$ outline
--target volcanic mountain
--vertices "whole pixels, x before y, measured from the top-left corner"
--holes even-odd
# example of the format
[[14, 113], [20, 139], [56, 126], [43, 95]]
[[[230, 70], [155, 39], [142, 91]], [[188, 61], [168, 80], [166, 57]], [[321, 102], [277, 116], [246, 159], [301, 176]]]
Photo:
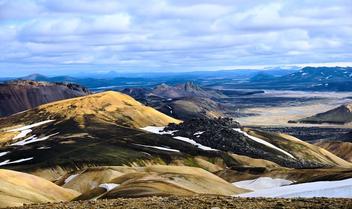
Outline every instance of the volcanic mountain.
[[137, 100], [158, 110], [172, 117], [184, 120], [195, 118], [215, 118], [225, 116], [225, 110], [230, 110], [231, 108], [224, 105], [217, 101], [217, 99], [226, 97], [225, 95], [214, 90], [206, 90], [192, 82], [188, 82], [174, 86], [170, 86], [166, 84], [159, 85], [152, 89], [140, 88], [132, 88], [124, 89], [122, 92], [127, 94], [133, 97]]
[[151, 94], [161, 97], [175, 99], [173, 98], [192, 97], [200, 97], [213, 98], [222, 96], [224, 96], [214, 91], [207, 91], [203, 89], [199, 86], [192, 82], [185, 82], [187, 83], [177, 85], [175, 86], [170, 86], [166, 84], [162, 84], [155, 87], [151, 92]]
[[295, 121], [290, 121], [293, 122], [303, 123], [320, 124], [324, 123], [339, 124], [344, 124], [352, 122], [352, 104], [346, 104], [333, 109], [326, 112], [320, 113], [310, 117], [305, 118]]
[[0, 116], [7, 116], [16, 113], [38, 106], [42, 104], [49, 103], [54, 101], [87, 95], [89, 94], [89, 91], [83, 87], [75, 84], [53, 83], [42, 82], [38, 82], [25, 80], [20, 80], [16, 81], [12, 81], [4, 84], [0, 84]]

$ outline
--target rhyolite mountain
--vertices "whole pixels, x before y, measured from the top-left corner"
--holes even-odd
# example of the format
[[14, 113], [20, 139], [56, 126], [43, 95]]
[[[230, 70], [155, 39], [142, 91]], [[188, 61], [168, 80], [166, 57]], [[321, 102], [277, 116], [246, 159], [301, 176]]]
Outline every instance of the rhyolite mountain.
[[6, 116], [33, 108], [42, 104], [49, 103], [55, 101], [81, 96], [88, 95], [90, 92], [85, 88], [81, 86], [75, 84], [67, 83], [57, 83], [39, 82], [24, 80], [19, 80], [15, 81], [11, 81], [1, 84], [0, 85], [0, 116]]
[[321, 123], [338, 124], [344, 124], [351, 123], [352, 121], [352, 104], [345, 104], [331, 110], [308, 117], [294, 121], [290, 121], [290, 122], [294, 123], [323, 124]]

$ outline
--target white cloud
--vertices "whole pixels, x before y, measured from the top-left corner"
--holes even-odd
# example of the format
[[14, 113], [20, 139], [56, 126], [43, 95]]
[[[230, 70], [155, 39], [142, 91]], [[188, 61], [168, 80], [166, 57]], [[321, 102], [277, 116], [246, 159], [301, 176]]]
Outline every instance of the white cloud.
[[228, 66], [263, 65], [324, 62], [349, 62], [352, 48], [352, 2], [347, 0], [324, 1], [294, 0], [281, 1], [207, 0], [199, 1], [187, 0], [157, 0], [145, 1], [141, 0], [127, 1], [101, 0], [0, 0], [0, 62], [0, 70], [14, 67], [25, 66], [26, 72], [50, 65], [54, 69], [74, 69], [84, 67], [103, 70], [107, 68], [122, 69], [172, 69], [176, 70], [222, 68]]

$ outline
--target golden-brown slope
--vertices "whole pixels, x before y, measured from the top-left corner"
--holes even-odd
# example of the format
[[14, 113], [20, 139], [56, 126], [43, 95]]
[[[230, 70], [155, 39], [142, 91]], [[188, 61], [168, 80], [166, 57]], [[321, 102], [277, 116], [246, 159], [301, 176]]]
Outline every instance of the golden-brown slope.
[[[79, 199], [95, 198], [104, 195], [104, 198], [127, 197], [133, 197], [157, 195], [182, 195], [205, 194], [230, 195], [242, 193], [248, 191], [237, 187], [236, 187], [222, 179], [200, 168], [181, 166], [174, 166], [152, 165], [154, 166], [140, 167], [133, 167], [115, 166], [94, 168], [90, 168], [81, 173], [64, 186], [66, 188], [75, 189], [85, 194], [78, 198]], [[120, 185], [109, 192], [98, 186], [105, 183], [110, 183]]]
[[80, 126], [84, 127], [87, 119], [97, 121], [135, 128], [138, 128], [148, 126], [165, 126], [171, 123], [179, 123], [180, 121], [166, 115], [150, 107], [145, 106], [127, 95], [118, 92], [108, 91], [81, 97], [59, 101], [43, 105], [31, 110], [11, 116], [5, 119], [0, 120], [0, 129], [9, 128], [12, 126], [27, 125], [28, 122], [37, 122], [50, 119], [58, 121], [71, 119], [78, 123]]
[[349, 162], [352, 162], [352, 144], [351, 142], [333, 141], [329, 141], [325, 142], [319, 142], [314, 145], [316, 145], [325, 149], [336, 155], [341, 158]]
[[327, 165], [340, 167], [351, 168], [352, 164], [328, 151], [320, 147], [308, 143], [298, 139], [295, 137], [286, 134], [278, 133], [271, 133], [265, 132], [249, 129], [245, 129], [247, 133], [251, 135], [262, 139], [288, 152], [297, 158], [301, 160], [312, 161], [321, 163]]
[[53, 202], [66, 201], [71, 200], [80, 194], [73, 190], [63, 188], [58, 186], [51, 182], [41, 178], [28, 174], [12, 171], [8, 170], [0, 169], [0, 208], [9, 207], [20, 206], [24, 204]]
[[105, 92], [83, 97], [60, 101], [41, 106], [39, 107], [39, 111], [43, 110], [51, 114], [67, 118], [74, 118], [81, 124], [84, 119], [84, 116], [92, 116], [96, 119], [127, 126], [137, 128], [148, 126], [164, 126], [170, 123], [178, 123], [181, 122], [160, 112], [150, 107], [145, 106], [126, 94], [112, 91]]

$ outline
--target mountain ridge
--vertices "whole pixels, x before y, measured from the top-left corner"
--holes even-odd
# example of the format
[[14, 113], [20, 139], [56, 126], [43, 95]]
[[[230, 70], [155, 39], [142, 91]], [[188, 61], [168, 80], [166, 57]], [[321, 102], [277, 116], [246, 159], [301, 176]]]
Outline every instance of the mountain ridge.
[[18, 80], [14, 81], [9, 81], [3, 84], [0, 84], [0, 116], [6, 116], [33, 108], [43, 104], [59, 100], [82, 96], [90, 94], [90, 91], [83, 87], [76, 84], [66, 83], [54, 83], [42, 82], [23, 80]]

